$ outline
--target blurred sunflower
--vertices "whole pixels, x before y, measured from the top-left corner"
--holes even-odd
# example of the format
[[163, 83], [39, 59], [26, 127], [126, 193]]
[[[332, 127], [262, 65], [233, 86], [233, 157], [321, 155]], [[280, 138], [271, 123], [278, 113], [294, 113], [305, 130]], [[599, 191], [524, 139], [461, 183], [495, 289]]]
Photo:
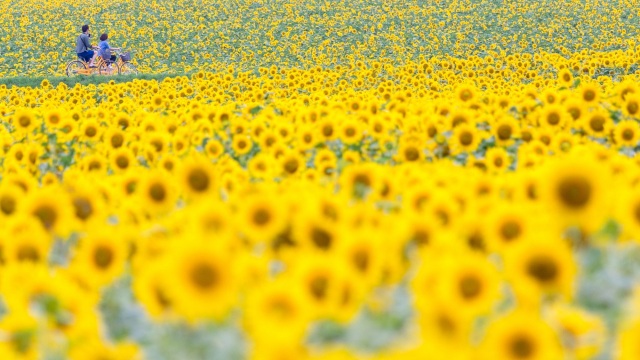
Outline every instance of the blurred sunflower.
[[492, 322], [488, 328], [486, 335], [480, 346], [480, 351], [481, 359], [495, 359], [496, 357], [502, 359], [538, 359], [553, 360], [562, 358], [562, 353], [558, 338], [551, 328], [541, 319], [535, 315], [524, 311], [518, 311], [516, 310]]

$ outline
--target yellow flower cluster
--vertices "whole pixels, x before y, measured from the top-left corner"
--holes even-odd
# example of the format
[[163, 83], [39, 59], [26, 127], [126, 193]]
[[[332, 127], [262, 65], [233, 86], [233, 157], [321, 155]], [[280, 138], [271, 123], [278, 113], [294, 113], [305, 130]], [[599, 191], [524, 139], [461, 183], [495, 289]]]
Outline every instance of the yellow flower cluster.
[[128, 48], [141, 72], [175, 74], [165, 79], [69, 86], [44, 79], [38, 87], [0, 87], [0, 359], [348, 359], [544, 360], [609, 358], [636, 360], [640, 355], [640, 116], [638, 0], [391, 1], [125, 0], [118, 2], [26, 0], [0, 2], [0, 77], [60, 75], [74, 55], [74, 41], [84, 23], [91, 25], [92, 39], [107, 31], [112, 46]]
[[419, 55], [447, 55], [462, 57], [472, 54], [484, 55], [487, 51], [536, 52], [540, 50], [549, 51], [567, 56], [582, 50], [612, 50], [633, 47], [640, 32], [637, 19], [639, 4], [637, 0], [585, 1], [563, 0], [512, 0], [507, 5], [498, 0], [444, 0], [423, 2], [413, 0], [383, 1], [344, 0], [328, 2], [316, 0], [296, 1], [240, 0], [236, 1], [200, 0], [195, 3], [190, 0], [123, 0], [115, 2], [52, 0], [26, 0], [18, 3], [7, 1], [0, 3], [0, 76], [63, 75], [65, 63], [74, 59], [75, 40], [83, 24], [90, 24], [94, 46], [103, 32], [108, 32], [111, 46], [131, 49], [138, 69], [145, 73], [172, 72], [176, 73], [220, 70], [231, 64], [248, 70], [261, 66], [301, 67], [328, 66], [364, 59], [386, 59], [402, 64], [406, 59], [417, 60]]
[[[255, 359], [356, 358], [359, 352], [338, 341], [313, 345], [308, 334], [323, 323], [344, 327], [364, 315], [383, 317], [394, 305], [395, 292], [407, 292], [413, 311], [402, 319], [393, 342], [371, 355], [375, 358], [588, 359], [606, 349], [622, 359], [636, 359], [640, 345], [635, 339], [640, 320], [634, 317], [640, 302], [626, 296], [616, 308], [599, 308], [589, 302], [587, 252], [623, 246], [640, 238], [640, 172], [638, 156], [640, 97], [637, 75], [598, 76], [603, 64], [627, 67], [639, 58], [635, 50], [563, 57], [546, 53], [410, 61], [399, 67], [383, 61], [321, 69], [260, 68], [258, 73], [229, 70], [151, 81], [54, 88], [46, 79], [38, 88], [0, 88], [0, 148], [3, 153], [0, 189], [0, 291], [6, 310], [0, 321], [0, 358], [38, 358], [47, 353], [79, 360], [97, 356], [119, 359], [143, 358], [145, 342], [129, 336], [114, 336], [105, 302], [107, 289], [123, 282], [154, 328], [182, 322], [193, 328], [205, 323], [226, 324], [246, 333], [247, 355]], [[618, 318], [608, 312], [618, 310], [630, 315]]]

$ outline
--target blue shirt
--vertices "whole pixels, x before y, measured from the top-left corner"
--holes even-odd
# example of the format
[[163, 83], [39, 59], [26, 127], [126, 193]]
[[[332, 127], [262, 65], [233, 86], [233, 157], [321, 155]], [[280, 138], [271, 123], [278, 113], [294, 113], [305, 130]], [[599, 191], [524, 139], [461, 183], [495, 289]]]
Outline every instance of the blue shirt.
[[98, 45], [99, 49], [99, 56], [103, 57], [103, 59], [107, 60], [111, 58], [110, 46], [109, 45], [107, 41], [106, 40], [104, 41], [100, 41]]

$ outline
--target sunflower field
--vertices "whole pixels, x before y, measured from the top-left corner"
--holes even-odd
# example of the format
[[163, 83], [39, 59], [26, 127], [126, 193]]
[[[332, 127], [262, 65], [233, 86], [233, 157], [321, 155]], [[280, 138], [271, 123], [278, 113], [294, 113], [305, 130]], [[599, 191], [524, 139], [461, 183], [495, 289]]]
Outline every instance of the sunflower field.
[[[0, 1], [0, 77], [44, 77], [39, 86], [0, 86], [0, 359], [150, 359], [297, 360], [332, 359], [535, 360], [640, 359], [640, 45], [639, 0], [435, 0], [337, 0], [148, 0], [111, 2], [55, 0]], [[49, 79], [63, 74], [66, 61], [73, 60], [74, 40], [86, 22], [94, 35], [109, 32], [111, 45], [131, 49], [140, 71], [167, 78], [69, 85]]]

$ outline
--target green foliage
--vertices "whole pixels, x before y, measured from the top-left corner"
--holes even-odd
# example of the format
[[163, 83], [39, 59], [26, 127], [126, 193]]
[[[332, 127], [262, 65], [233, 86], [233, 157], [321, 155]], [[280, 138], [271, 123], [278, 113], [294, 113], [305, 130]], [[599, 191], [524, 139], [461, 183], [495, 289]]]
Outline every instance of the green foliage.
[[78, 84], [83, 85], [108, 83], [112, 81], [116, 83], [130, 82], [136, 79], [145, 80], [155, 80], [160, 81], [168, 77], [182, 76], [186, 74], [180, 74], [167, 73], [163, 74], [149, 74], [127, 75], [101, 76], [96, 75], [71, 77], [63, 76], [33, 77], [25, 76], [0, 78], [0, 85], [4, 85], [8, 87], [40, 87], [45, 78], [54, 87], [62, 83], [66, 84], [67, 86], [72, 87]]

